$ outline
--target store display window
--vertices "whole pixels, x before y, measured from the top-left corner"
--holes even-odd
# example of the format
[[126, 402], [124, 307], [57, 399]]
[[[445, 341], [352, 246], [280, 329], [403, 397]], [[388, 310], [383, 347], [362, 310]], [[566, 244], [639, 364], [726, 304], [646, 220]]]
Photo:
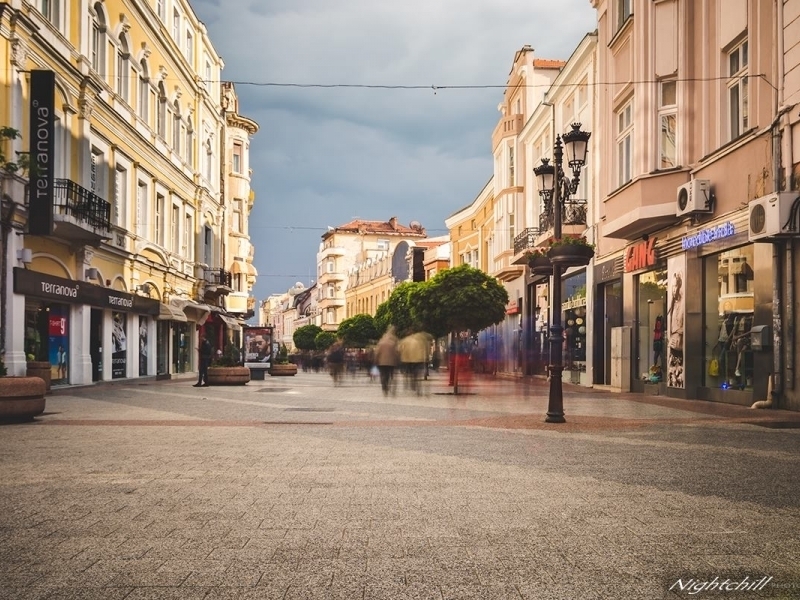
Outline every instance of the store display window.
[[658, 383], [664, 380], [666, 365], [667, 284], [668, 274], [666, 266], [662, 265], [650, 271], [644, 272], [637, 276], [637, 302], [636, 361], [638, 375], [641, 380], [651, 383]]
[[587, 328], [586, 317], [587, 313], [586, 290], [586, 271], [567, 277], [562, 283], [562, 321], [564, 328], [564, 364], [566, 369], [574, 371], [586, 371], [586, 338]]
[[753, 246], [746, 246], [704, 258], [705, 376], [705, 386], [726, 389], [751, 390], [753, 385], [753, 354], [750, 343], [754, 311], [754, 295]]

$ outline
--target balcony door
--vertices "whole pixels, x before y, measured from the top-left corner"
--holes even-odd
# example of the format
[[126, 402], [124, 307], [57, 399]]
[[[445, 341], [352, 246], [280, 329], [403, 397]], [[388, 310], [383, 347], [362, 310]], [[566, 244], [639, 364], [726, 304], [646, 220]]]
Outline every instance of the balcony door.
[[213, 230], [206, 224], [203, 231], [203, 262], [211, 268], [215, 267], [214, 263], [213, 248]]

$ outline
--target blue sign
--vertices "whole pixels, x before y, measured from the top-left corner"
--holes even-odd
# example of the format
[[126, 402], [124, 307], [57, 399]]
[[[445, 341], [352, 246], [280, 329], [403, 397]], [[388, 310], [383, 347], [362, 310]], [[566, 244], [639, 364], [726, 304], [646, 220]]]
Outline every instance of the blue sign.
[[702, 230], [694, 234], [684, 236], [681, 241], [682, 249], [686, 250], [700, 246], [710, 242], [726, 238], [735, 235], [736, 231], [734, 226], [731, 221], [717, 226]]

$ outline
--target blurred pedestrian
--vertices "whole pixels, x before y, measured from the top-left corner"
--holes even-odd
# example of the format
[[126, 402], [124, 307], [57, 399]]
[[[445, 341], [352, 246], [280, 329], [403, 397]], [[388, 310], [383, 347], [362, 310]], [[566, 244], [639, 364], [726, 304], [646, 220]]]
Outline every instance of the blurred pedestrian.
[[428, 356], [428, 349], [430, 341], [430, 336], [423, 332], [416, 332], [402, 339], [399, 344], [400, 359], [405, 370], [406, 378], [406, 386], [418, 394], [422, 393], [420, 383]]
[[334, 385], [339, 385], [341, 382], [343, 377], [345, 365], [345, 349], [341, 340], [337, 340], [329, 349], [327, 356], [327, 361], [330, 374], [333, 379]]
[[199, 367], [198, 380], [194, 387], [205, 387], [209, 386], [208, 379], [208, 371], [213, 354], [213, 349], [207, 336], [203, 335], [202, 340], [198, 348], [199, 358]]
[[388, 395], [393, 378], [395, 369], [399, 362], [399, 358], [397, 346], [398, 342], [394, 326], [390, 326], [386, 333], [382, 336], [375, 348], [375, 363], [378, 367], [381, 386], [384, 395]]

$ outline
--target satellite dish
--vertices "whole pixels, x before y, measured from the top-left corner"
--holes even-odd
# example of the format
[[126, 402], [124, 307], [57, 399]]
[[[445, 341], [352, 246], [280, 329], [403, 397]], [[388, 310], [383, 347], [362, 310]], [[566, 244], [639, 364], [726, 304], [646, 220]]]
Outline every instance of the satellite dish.
[[420, 222], [415, 220], [410, 222], [410, 228], [417, 230], [422, 228], [422, 226]]

